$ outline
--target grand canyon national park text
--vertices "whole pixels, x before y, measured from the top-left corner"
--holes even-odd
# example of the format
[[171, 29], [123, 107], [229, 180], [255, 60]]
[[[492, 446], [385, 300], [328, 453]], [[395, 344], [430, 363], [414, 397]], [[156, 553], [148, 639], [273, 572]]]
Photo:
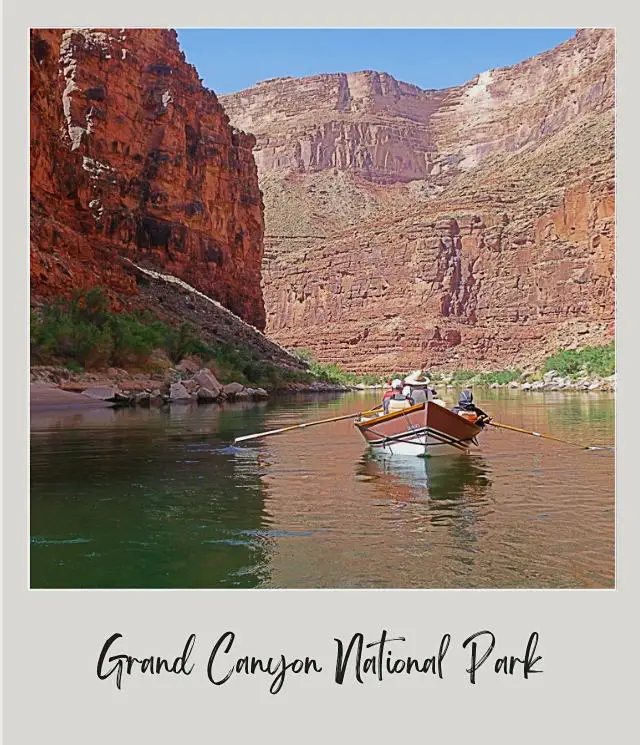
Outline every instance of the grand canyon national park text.
[[[382, 682], [395, 675], [425, 675], [432, 680], [443, 680], [445, 676], [445, 658], [452, 642], [451, 634], [443, 634], [435, 652], [413, 657], [403, 652], [404, 636], [391, 636], [387, 630], [382, 630], [379, 638], [369, 641], [362, 632], [356, 632], [347, 640], [334, 638], [336, 647], [333, 667], [310, 656], [298, 657], [282, 653], [270, 656], [243, 653], [241, 644], [232, 630], [222, 633], [210, 649], [206, 666], [199, 664], [195, 633], [189, 636], [180, 655], [172, 658], [155, 655], [138, 657], [131, 653], [131, 644], [119, 633], [112, 634], [105, 642], [99, 654], [96, 673], [100, 680], [112, 679], [118, 689], [126, 688], [125, 676], [173, 674], [179, 676], [190, 676], [198, 667], [204, 667], [210, 683], [217, 687], [232, 682], [236, 676], [262, 676], [270, 693], [275, 695], [282, 690], [286, 679], [323, 673], [326, 668], [338, 686], [350, 679], [362, 684], [368, 681]], [[534, 674], [544, 672], [541, 668], [542, 655], [536, 654], [540, 635], [532, 631], [518, 656], [501, 649], [494, 633], [486, 629], [472, 633], [462, 641], [462, 648], [468, 650], [467, 667], [463, 670], [472, 685], [479, 681], [481, 668], [485, 668], [487, 673], [519, 677], [527, 681]]]

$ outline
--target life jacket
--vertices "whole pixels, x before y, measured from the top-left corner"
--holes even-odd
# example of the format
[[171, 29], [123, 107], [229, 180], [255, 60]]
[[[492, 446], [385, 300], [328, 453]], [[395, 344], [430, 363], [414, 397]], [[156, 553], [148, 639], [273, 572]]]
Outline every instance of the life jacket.
[[462, 410], [457, 412], [459, 416], [463, 418], [472, 423], [476, 423], [478, 419], [478, 415], [474, 412], [466, 411]]
[[409, 399], [403, 396], [399, 395], [395, 395], [388, 400], [388, 413], [396, 412], [408, 408], [412, 405]]

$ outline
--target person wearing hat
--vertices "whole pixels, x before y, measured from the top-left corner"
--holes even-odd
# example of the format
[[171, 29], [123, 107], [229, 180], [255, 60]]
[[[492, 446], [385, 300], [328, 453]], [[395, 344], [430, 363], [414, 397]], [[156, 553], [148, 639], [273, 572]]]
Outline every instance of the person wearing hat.
[[394, 379], [392, 382], [392, 394], [383, 399], [383, 406], [384, 414], [392, 413], [399, 410], [410, 407], [411, 403], [407, 397], [403, 395], [402, 391], [403, 387], [403, 382], [399, 379]]
[[433, 399], [433, 391], [429, 387], [430, 379], [424, 374], [422, 370], [418, 370], [405, 377], [404, 382], [410, 389], [409, 397], [413, 400], [414, 404], [423, 403]]

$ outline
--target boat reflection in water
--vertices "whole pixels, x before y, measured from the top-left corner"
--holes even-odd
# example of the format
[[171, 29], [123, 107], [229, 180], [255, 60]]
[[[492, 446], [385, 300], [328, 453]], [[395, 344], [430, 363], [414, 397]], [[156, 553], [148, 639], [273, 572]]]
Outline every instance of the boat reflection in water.
[[373, 480], [384, 476], [410, 486], [415, 490], [417, 497], [428, 497], [433, 500], [446, 499], [457, 499], [464, 496], [485, 495], [491, 483], [487, 475], [488, 468], [481, 455], [455, 455], [437, 458], [422, 458], [366, 452], [359, 463], [356, 472], [361, 481]]
[[401, 512], [415, 527], [422, 523], [427, 530], [445, 528], [455, 542], [462, 541], [463, 553], [473, 552], [473, 546], [482, 533], [482, 522], [492, 511], [490, 494], [491, 482], [488, 476], [488, 466], [482, 457], [477, 455], [453, 455], [449, 457], [429, 458], [417, 458], [413, 456], [388, 456], [366, 453], [359, 463], [356, 473], [357, 480], [378, 482], [380, 496], [384, 498], [393, 514]]

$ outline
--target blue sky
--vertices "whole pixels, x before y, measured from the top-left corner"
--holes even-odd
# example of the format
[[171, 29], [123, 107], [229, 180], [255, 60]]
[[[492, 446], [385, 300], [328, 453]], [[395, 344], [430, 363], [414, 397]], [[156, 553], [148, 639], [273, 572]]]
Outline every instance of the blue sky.
[[206, 86], [221, 94], [240, 90], [268, 78], [290, 76], [299, 77], [321, 73], [352, 72], [366, 69], [389, 73], [397, 79], [426, 88], [441, 88], [461, 84], [487, 69], [511, 65], [551, 48], [573, 36], [575, 29], [183, 29], [178, 31], [181, 46], [189, 62], [195, 65]]

